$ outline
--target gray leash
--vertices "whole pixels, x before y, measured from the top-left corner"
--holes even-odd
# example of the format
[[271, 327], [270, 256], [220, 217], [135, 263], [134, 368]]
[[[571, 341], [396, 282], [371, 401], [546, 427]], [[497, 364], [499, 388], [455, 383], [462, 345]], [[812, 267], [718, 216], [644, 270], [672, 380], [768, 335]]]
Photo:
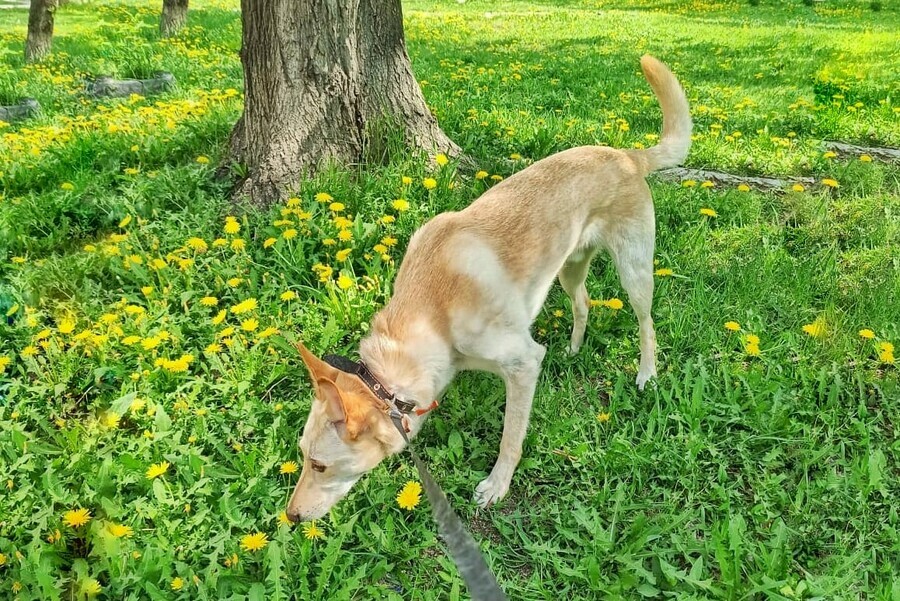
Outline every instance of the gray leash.
[[398, 411], [390, 416], [394, 424], [406, 442], [432, 507], [432, 513], [440, 534], [449, 548], [450, 554], [464, 580], [466, 586], [474, 601], [508, 601], [481, 553], [477, 544], [450, 505], [446, 495], [433, 478], [411, 445], [402, 422], [402, 414]]

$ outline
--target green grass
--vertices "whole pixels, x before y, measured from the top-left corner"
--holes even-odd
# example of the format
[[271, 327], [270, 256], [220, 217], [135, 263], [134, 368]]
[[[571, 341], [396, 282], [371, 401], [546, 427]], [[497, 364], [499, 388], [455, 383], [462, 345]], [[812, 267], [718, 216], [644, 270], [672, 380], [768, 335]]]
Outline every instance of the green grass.
[[[660, 126], [660, 112], [637, 68], [646, 51], [671, 64], [687, 89], [696, 123], [689, 166], [752, 174], [808, 175], [840, 184], [775, 195], [650, 181], [656, 201], [659, 269], [654, 313], [660, 346], [660, 379], [644, 393], [636, 391], [637, 325], [630, 309], [593, 308], [584, 349], [571, 359], [565, 351], [571, 319], [563, 292], [555, 287], [533, 331], [548, 348], [525, 451], [508, 498], [498, 507], [477, 512], [470, 495], [496, 459], [502, 425], [502, 384], [486, 374], [462, 374], [417, 441], [451, 500], [473, 529], [510, 599], [900, 599], [900, 436], [897, 370], [877, 345], [900, 342], [900, 167], [823, 154], [821, 139], [900, 147], [899, 11], [890, 2], [874, 13], [867, 2], [680, 2], [659, 0], [405, 3], [409, 51], [426, 96], [446, 131], [489, 173], [504, 177], [555, 151], [580, 144], [649, 145]], [[0, 449], [0, 597], [27, 599], [79, 598], [94, 578], [104, 598], [467, 599], [467, 594], [435, 531], [426, 502], [410, 513], [398, 508], [394, 496], [416, 473], [405, 456], [393, 458], [364, 478], [319, 526], [323, 540], [277, 522], [297, 475], [279, 474], [282, 463], [301, 460], [295, 443], [312, 397], [304, 368], [285, 340], [302, 339], [316, 351], [351, 352], [385, 299], [410, 233], [430, 215], [467, 205], [494, 181], [399, 154], [388, 165], [329, 171], [298, 185], [295, 201], [263, 213], [228, 205], [227, 188], [212, 175], [241, 106], [240, 27], [236, 1], [193, 2], [187, 30], [172, 42], [157, 39], [157, 3], [67, 4], [58, 11], [54, 53], [40, 67], [23, 66], [24, 10], [0, 10], [0, 100], [35, 96], [45, 111], [31, 122], [0, 128], [0, 359]], [[175, 73], [180, 86], [161, 98], [92, 101], [78, 93], [86, 75], [145, 76], [161, 68]], [[609, 260], [600, 258], [587, 282], [593, 299], [625, 298]], [[329, 246], [340, 230], [320, 191], [344, 204], [353, 240]], [[212, 323], [218, 311], [257, 298], [259, 308]], [[241, 537], [263, 531], [271, 542], [260, 552], [243, 551]], [[62, 523], [65, 512], [89, 509], [93, 520], [75, 529]], [[760, 337], [758, 358], [745, 352], [749, 334]], [[149, 481], [146, 470], [167, 461], [166, 475]], [[239, 233], [224, 233], [227, 215], [238, 215]], [[132, 536], [114, 537], [108, 524], [129, 525]], [[812, 338], [802, 328], [819, 320], [825, 333]], [[165, 363], [190, 354], [186, 372]], [[411, 208], [399, 213], [390, 204], [402, 196]], [[199, 303], [207, 294], [219, 298], [215, 308]]]

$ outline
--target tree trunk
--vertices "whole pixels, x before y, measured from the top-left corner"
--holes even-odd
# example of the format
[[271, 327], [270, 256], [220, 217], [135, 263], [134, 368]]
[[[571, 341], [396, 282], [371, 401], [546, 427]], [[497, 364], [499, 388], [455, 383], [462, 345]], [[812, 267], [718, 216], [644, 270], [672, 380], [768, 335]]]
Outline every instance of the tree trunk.
[[188, 0], [163, 0], [163, 8], [160, 20], [160, 36], [164, 38], [176, 35], [186, 22], [188, 9]]
[[40, 61], [50, 52], [53, 32], [54, 13], [58, 5], [58, 0], [31, 0], [30, 6], [27, 36], [25, 46], [25, 58], [28, 63]]
[[324, 162], [352, 163], [385, 147], [381, 144], [395, 132], [401, 132], [404, 144], [432, 153], [443, 152], [456, 156], [460, 150], [442, 131], [426, 105], [413, 73], [404, 41], [400, 0], [310, 0], [296, 3], [289, 0], [242, 0], [243, 35], [241, 55], [245, 79], [245, 111], [233, 130], [230, 142], [230, 158], [248, 168], [247, 177], [235, 192], [240, 196], [248, 196], [255, 204], [266, 205], [284, 195], [286, 188], [312, 172]]

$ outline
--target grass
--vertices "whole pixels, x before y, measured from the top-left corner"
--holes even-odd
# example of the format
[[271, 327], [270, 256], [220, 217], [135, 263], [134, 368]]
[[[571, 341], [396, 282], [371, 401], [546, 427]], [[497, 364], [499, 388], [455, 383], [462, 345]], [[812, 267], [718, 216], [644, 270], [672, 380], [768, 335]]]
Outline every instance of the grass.
[[[374, 311], [384, 303], [408, 237], [420, 223], [440, 211], [463, 207], [496, 181], [557, 150], [580, 144], [650, 145], [660, 126], [659, 110], [638, 70], [638, 55], [650, 51], [672, 65], [688, 91], [697, 125], [689, 166], [752, 174], [808, 175], [840, 184], [775, 195], [652, 180], [658, 226], [658, 278], [654, 311], [660, 346], [660, 379], [644, 393], [636, 391], [637, 326], [610, 263], [599, 258], [587, 283], [593, 299], [625, 299], [625, 309], [593, 308], [584, 349], [572, 359], [564, 352], [572, 320], [563, 293], [555, 288], [533, 330], [548, 350], [523, 459], [504, 504], [477, 512], [470, 496], [496, 458], [502, 424], [502, 386], [488, 374], [464, 374], [453, 384], [417, 443], [456, 507], [470, 524], [511, 599], [899, 599], [900, 595], [900, 452], [898, 371], [884, 344], [900, 343], [900, 282], [897, 259], [900, 169], [895, 165], [824, 155], [821, 139], [868, 145], [900, 146], [898, 11], [888, 3], [874, 13], [867, 2], [769, 3], [663, 1], [406, 3], [406, 31], [416, 73], [445, 130], [474, 157], [485, 178], [400, 154], [385, 165], [327, 172], [299, 184], [292, 201], [263, 213], [232, 206], [212, 173], [241, 108], [240, 19], [231, 0], [193, 3], [187, 30], [171, 42], [157, 39], [157, 3], [67, 4], [58, 11], [54, 52], [41, 66], [22, 65], [25, 11], [0, 11], [0, 98], [36, 97], [45, 109], [37, 119], [0, 130], [0, 464], [7, 483], [0, 498], [0, 588], [4, 597], [53, 598], [462, 599], [466, 591], [435, 533], [426, 503], [408, 513], [394, 499], [415, 472], [405, 457], [393, 458], [367, 476], [314, 532], [278, 522], [295, 480], [286, 462], [301, 462], [295, 440], [312, 398], [306, 374], [287, 341], [300, 338], [316, 351], [352, 352]], [[146, 76], [159, 69], [174, 72], [179, 88], [161, 97], [93, 101], [78, 93], [87, 75]], [[262, 550], [245, 550], [241, 540], [254, 532], [267, 535]], [[85, 525], [67, 525], [67, 511], [90, 510]], [[259, 306], [242, 314], [230, 309], [251, 297]], [[149, 479], [148, 468], [166, 462], [165, 473]]]

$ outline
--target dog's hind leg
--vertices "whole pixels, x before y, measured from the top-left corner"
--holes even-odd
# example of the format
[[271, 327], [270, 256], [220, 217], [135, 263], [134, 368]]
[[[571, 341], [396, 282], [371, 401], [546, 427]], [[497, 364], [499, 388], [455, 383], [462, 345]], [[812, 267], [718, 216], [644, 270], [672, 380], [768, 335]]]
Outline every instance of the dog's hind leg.
[[570, 298], [574, 321], [570, 342], [569, 350], [571, 354], [577, 353], [583, 342], [590, 305], [590, 299], [585, 284], [589, 268], [594, 252], [590, 251], [577, 251], [569, 257], [558, 275], [560, 284]]
[[640, 337], [640, 365], [636, 382], [641, 391], [649, 379], [656, 376], [656, 337], [651, 313], [654, 286], [653, 273], [653, 259], [655, 236], [655, 230], [651, 204], [649, 218], [636, 223], [625, 232], [621, 232], [615, 240], [609, 242], [608, 248], [613, 258], [623, 287], [627, 293], [629, 301], [638, 318]]
[[522, 447], [528, 426], [533, 399], [542, 361], [545, 354], [545, 348], [533, 340], [527, 331], [521, 334], [504, 334], [490, 337], [492, 355], [502, 348], [502, 355], [484, 358], [492, 363], [490, 371], [495, 371], [503, 379], [506, 390], [504, 425], [498, 458], [489, 476], [476, 487], [475, 500], [482, 507], [487, 507], [503, 498], [508, 491], [513, 473], [521, 457]]

